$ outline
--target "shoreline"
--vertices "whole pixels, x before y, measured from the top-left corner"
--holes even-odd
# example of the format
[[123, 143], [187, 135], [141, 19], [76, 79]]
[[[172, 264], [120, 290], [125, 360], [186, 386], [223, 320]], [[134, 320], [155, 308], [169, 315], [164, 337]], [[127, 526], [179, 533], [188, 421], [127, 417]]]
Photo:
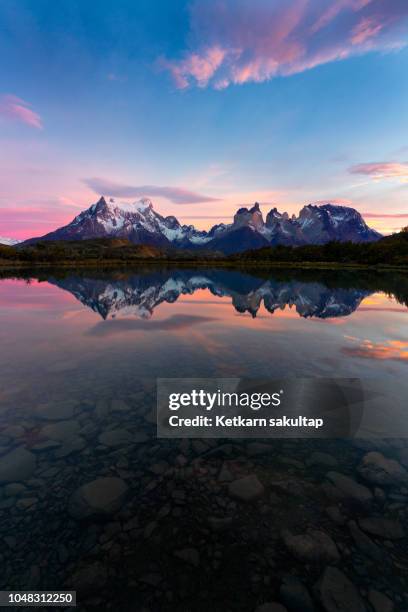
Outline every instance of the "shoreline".
[[183, 267], [187, 266], [237, 269], [241, 268], [250, 269], [286, 269], [349, 270], [393, 271], [408, 272], [408, 266], [401, 266], [389, 264], [374, 264], [374, 265], [354, 263], [316, 262], [297, 262], [269, 261], [261, 262], [217, 260], [200, 260], [188, 259], [176, 260], [146, 259], [142, 258], [137, 260], [115, 260], [103, 261], [95, 259], [73, 261], [33, 262], [18, 261], [12, 262], [0, 261], [0, 271], [27, 269], [35, 269], [82, 268], [92, 268], [99, 269], [124, 267], [130, 269], [142, 266], [158, 266]]

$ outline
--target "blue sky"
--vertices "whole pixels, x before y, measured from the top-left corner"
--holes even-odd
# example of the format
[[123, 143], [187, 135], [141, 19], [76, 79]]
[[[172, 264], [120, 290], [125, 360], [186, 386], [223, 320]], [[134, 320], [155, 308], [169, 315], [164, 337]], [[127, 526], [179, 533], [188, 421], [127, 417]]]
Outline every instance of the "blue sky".
[[202, 0], [198, 2], [167, 1], [45, 0], [2, 0], [0, 7], [0, 154], [1, 158], [0, 235], [27, 236], [46, 232], [67, 221], [103, 194], [129, 199], [151, 196], [158, 211], [204, 227], [230, 218], [237, 207], [259, 200], [265, 213], [273, 204], [291, 213], [310, 202], [328, 200], [346, 201], [368, 215], [369, 224], [388, 232], [408, 223], [407, 191], [408, 187], [408, 3], [404, 0]]

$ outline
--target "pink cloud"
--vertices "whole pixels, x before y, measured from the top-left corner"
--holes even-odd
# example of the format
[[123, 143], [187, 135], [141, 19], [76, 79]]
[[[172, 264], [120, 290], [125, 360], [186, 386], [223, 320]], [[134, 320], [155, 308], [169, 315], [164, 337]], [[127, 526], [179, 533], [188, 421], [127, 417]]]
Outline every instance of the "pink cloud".
[[390, 179], [398, 179], [404, 182], [408, 181], [408, 162], [401, 162], [390, 161], [386, 162], [377, 162], [363, 163], [352, 166], [348, 169], [351, 174], [358, 174], [370, 176], [375, 180]]
[[39, 129], [43, 128], [41, 117], [34, 111], [30, 107], [29, 103], [13, 95], [4, 95], [0, 97], [0, 117], [9, 120], [20, 122], [35, 128]]
[[357, 11], [363, 9], [364, 7], [372, 2], [372, 0], [339, 0], [332, 2], [331, 6], [324, 10], [319, 18], [315, 23], [312, 28], [312, 32], [316, 32], [328, 25], [332, 21], [345, 9], [349, 9]]
[[407, 218], [408, 218], [408, 213], [404, 213], [386, 214], [370, 212], [363, 212], [362, 215], [365, 218], [391, 218], [395, 219], [402, 218], [400, 219]]
[[127, 198], [158, 197], [166, 198], [175, 204], [193, 204], [218, 201], [218, 199], [201, 194], [179, 187], [150, 185], [134, 186], [116, 182], [97, 177], [83, 179], [83, 183], [99, 195]]
[[177, 65], [164, 59], [159, 60], [160, 66], [171, 71], [173, 77], [177, 88], [182, 89], [189, 87], [189, 81], [186, 75], [193, 77], [199, 87], [206, 87], [208, 83], [222, 63], [225, 57], [225, 51], [217, 45], [203, 50], [201, 54], [192, 53]]
[[368, 17], [363, 19], [354, 27], [351, 42], [352, 40], [353, 45], [359, 45], [363, 43], [367, 40], [371, 39], [377, 36], [384, 26], [380, 23], [378, 23], [372, 18]]
[[265, 2], [259, 0], [249, 3], [244, 0], [223, 0], [223, 2], [194, 2], [190, 8], [190, 47], [181, 59], [171, 60], [161, 60], [161, 66], [170, 71], [176, 86], [181, 89], [194, 85], [201, 87], [211, 86], [217, 89], [222, 89], [232, 84], [267, 81], [278, 75], [285, 76], [301, 72], [325, 63], [370, 51], [394, 49], [406, 45], [408, 6], [407, 0], [332, 0], [328, 9], [326, 0], [272, 0]]
[[74, 206], [59, 199], [56, 200], [37, 204], [27, 205], [19, 204], [9, 208], [5, 207], [0, 207], [0, 235], [20, 239], [25, 239], [30, 237], [43, 235], [71, 221], [73, 217], [79, 213], [82, 207]]

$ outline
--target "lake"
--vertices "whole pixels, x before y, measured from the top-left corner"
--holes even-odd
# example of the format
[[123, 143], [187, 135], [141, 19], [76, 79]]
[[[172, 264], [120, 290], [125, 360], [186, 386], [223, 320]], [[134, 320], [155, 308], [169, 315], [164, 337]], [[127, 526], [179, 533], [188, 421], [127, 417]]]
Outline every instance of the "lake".
[[[132, 270], [43, 270], [2, 273], [0, 284], [0, 515], [2, 589], [77, 589], [81, 610], [209, 610], [253, 610], [264, 602], [280, 600], [289, 609], [297, 595], [305, 611], [324, 601], [334, 577], [324, 574], [329, 565], [339, 568], [335, 583], [352, 576], [352, 584], [341, 588], [354, 606], [372, 604], [375, 589], [394, 602], [396, 610], [408, 609], [407, 583], [408, 419], [406, 408], [408, 393], [408, 279], [403, 273], [329, 270], [243, 270], [146, 267]], [[155, 419], [156, 378], [359, 378], [365, 387], [365, 429], [355, 440], [169, 440], [157, 439]]]

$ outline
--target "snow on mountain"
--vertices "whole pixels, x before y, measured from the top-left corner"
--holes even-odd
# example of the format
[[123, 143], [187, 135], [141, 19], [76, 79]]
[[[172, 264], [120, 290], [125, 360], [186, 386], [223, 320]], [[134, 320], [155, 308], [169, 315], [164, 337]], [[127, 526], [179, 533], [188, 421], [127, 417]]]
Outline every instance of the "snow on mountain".
[[383, 236], [367, 226], [362, 217], [356, 210], [350, 207], [326, 203], [328, 204], [318, 205], [310, 204], [302, 209], [296, 222], [301, 228], [303, 240], [307, 243], [322, 244], [332, 240], [359, 242], [367, 242], [377, 240]]
[[11, 246], [18, 244], [22, 241], [21, 240], [5, 237], [0, 236], [0, 245], [4, 245]]
[[[152, 202], [146, 198], [134, 203], [122, 202], [101, 197], [98, 202], [79, 214], [72, 222], [42, 237], [41, 240], [80, 240], [109, 237], [127, 239], [133, 243], [162, 247], [193, 248], [204, 247], [208, 249], [221, 251], [228, 254], [275, 244], [289, 245], [322, 244], [333, 240], [359, 242], [378, 240], [382, 235], [368, 227], [359, 213], [353, 208], [331, 204], [318, 205], [310, 204], [301, 209], [298, 217], [279, 212], [276, 208], [272, 209], [264, 219], [258, 202], [251, 208], [242, 207], [235, 214], [232, 223], [215, 225], [208, 232], [198, 230], [192, 225], [183, 225], [173, 216], [164, 217], [154, 210]], [[35, 238], [25, 242], [29, 244], [39, 240]]]
[[62, 278], [49, 279], [50, 282], [72, 293], [79, 301], [99, 314], [103, 319], [136, 317], [144, 319], [151, 317], [158, 306], [163, 303], [175, 303], [182, 295], [192, 295], [195, 291], [206, 289], [216, 296], [222, 297], [227, 296], [231, 298], [233, 308], [240, 313], [248, 313], [255, 318], [262, 305], [272, 314], [277, 310], [294, 307], [301, 317], [329, 318], [347, 316], [357, 309], [364, 298], [370, 295], [370, 291], [362, 291], [352, 288], [330, 288], [319, 282], [305, 282], [294, 280], [286, 282], [272, 279], [264, 280], [245, 276], [240, 283], [231, 282], [231, 276], [222, 269], [200, 274], [186, 270], [175, 270], [150, 273], [146, 275], [131, 274], [107, 280], [100, 278], [69, 276]]
[[287, 212], [280, 213], [275, 207], [268, 213], [265, 222], [257, 202], [251, 209], [243, 208], [238, 210], [231, 225], [225, 226], [223, 230], [207, 247], [214, 247], [226, 253], [233, 253], [252, 248], [257, 248], [269, 245], [280, 245], [295, 246], [309, 244], [322, 244], [332, 241], [366, 242], [378, 240], [382, 235], [368, 227], [359, 212], [350, 207], [336, 205], [329, 203], [322, 205], [316, 205], [310, 204], [301, 210], [297, 218], [295, 214], [290, 217]]
[[[155, 211], [152, 203], [148, 198], [132, 203], [116, 201], [112, 198], [107, 201], [103, 196], [98, 202], [79, 214], [71, 223], [40, 238], [44, 240], [80, 240], [105, 237], [120, 238], [126, 238], [135, 244], [142, 244], [165, 247], [169, 246], [190, 247], [194, 245], [202, 245], [212, 239], [207, 233], [197, 230], [191, 225], [181, 225], [177, 219], [173, 216], [164, 217]], [[30, 239], [27, 243], [34, 243], [38, 239]]]

